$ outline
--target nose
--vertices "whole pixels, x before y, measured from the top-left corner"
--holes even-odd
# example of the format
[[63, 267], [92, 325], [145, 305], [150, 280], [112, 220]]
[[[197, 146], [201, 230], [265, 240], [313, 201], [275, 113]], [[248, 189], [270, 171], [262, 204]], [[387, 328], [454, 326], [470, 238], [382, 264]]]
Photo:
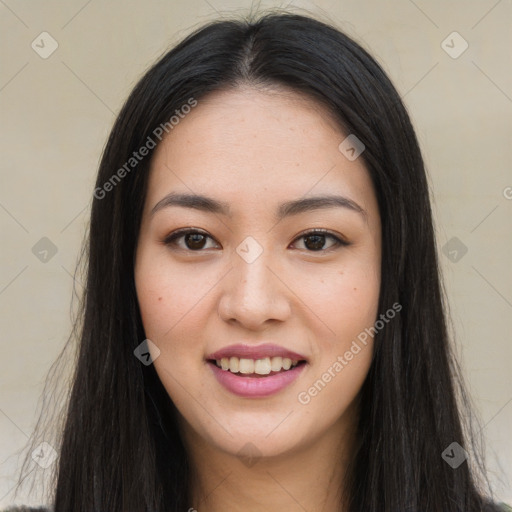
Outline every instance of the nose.
[[224, 287], [218, 306], [218, 311], [220, 318], [229, 323], [236, 323], [250, 330], [260, 330], [277, 321], [285, 321], [290, 315], [291, 310], [290, 301], [291, 292], [284, 280], [272, 266], [270, 259], [266, 255], [269, 251], [264, 251], [255, 261], [248, 263], [235, 252], [233, 256], [233, 268], [223, 281]]

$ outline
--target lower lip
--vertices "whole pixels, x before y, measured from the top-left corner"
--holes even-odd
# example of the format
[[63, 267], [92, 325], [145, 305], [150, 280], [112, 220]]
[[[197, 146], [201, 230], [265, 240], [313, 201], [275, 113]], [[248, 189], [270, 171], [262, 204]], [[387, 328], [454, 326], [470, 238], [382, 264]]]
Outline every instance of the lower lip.
[[291, 369], [273, 375], [258, 377], [241, 376], [233, 373], [228, 370], [223, 370], [211, 362], [208, 363], [220, 384], [233, 394], [243, 397], [266, 397], [277, 393], [293, 382], [300, 374], [306, 365], [304, 362]]

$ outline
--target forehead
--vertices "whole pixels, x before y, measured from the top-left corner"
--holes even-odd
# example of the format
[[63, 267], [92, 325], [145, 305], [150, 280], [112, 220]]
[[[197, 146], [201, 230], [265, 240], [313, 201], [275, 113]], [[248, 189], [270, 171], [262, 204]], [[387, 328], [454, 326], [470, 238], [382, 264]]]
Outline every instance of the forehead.
[[214, 92], [203, 99], [170, 130], [156, 149], [152, 161], [148, 191], [148, 209], [170, 191], [205, 194], [226, 200], [240, 207], [250, 204], [261, 208], [270, 203], [286, 201], [293, 197], [337, 191], [351, 196], [365, 205], [373, 193], [370, 177], [361, 158], [350, 161], [337, 148], [346, 137], [330, 112], [322, 105], [308, 97], [287, 90], [267, 91], [248, 87]]

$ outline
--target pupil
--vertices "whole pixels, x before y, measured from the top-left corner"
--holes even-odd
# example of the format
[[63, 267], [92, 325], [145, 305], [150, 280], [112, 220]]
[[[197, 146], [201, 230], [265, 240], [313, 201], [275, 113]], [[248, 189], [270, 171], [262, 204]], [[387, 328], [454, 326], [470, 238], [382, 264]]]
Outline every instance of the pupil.
[[[314, 250], [321, 249], [323, 249], [322, 248], [324, 244], [324, 239], [325, 235], [310, 235], [306, 237], [306, 243], [305, 245], [309, 248]], [[308, 245], [307, 240], [311, 240], [313, 239], [314, 240], [313, 244], [309, 244]]]
[[205, 239], [204, 235], [197, 233], [194, 233], [186, 235], [186, 239], [187, 245], [190, 249], [201, 249], [204, 244], [204, 239]]

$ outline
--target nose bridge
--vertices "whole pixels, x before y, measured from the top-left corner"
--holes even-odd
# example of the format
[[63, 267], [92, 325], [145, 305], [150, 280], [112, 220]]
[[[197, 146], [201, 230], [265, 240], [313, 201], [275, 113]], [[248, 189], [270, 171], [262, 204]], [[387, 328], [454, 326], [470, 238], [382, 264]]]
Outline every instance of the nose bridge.
[[237, 289], [239, 297], [245, 303], [254, 305], [262, 300], [267, 304], [272, 297], [274, 285], [270, 268], [271, 263], [270, 258], [271, 254], [268, 248], [264, 249], [262, 245], [252, 237], [247, 237], [236, 249], [233, 259], [233, 264], [236, 276], [235, 288]]
[[233, 252], [232, 271], [229, 278], [228, 284], [223, 293], [219, 307], [219, 314], [225, 319], [236, 319], [241, 323], [258, 325], [269, 319], [284, 319], [289, 311], [286, 288], [276, 276], [273, 270], [272, 257], [270, 250], [263, 247], [258, 241], [251, 237], [247, 237]]

